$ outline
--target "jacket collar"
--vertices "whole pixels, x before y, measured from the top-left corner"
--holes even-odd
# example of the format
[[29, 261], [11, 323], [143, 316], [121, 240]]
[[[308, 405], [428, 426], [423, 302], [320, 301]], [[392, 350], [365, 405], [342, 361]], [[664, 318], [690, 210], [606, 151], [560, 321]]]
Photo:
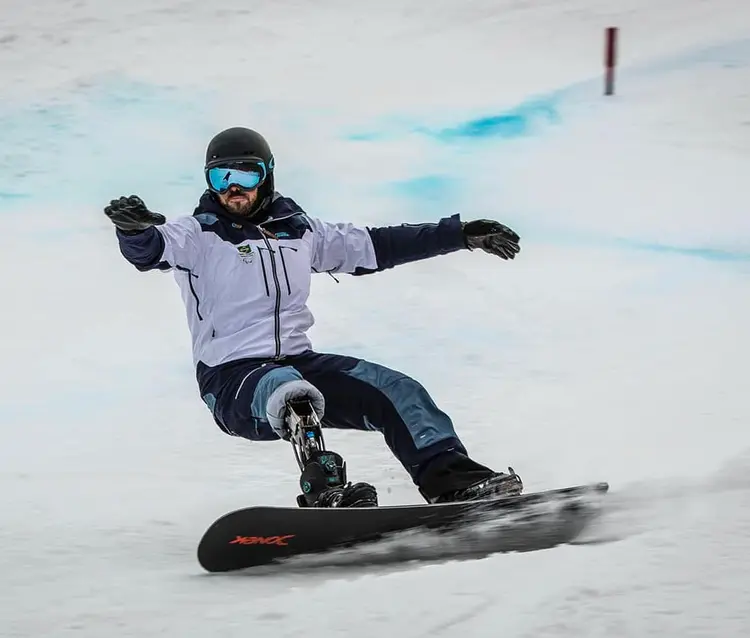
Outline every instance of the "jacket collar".
[[210, 213], [241, 226], [248, 224], [258, 226], [274, 221], [291, 217], [303, 213], [299, 208], [290, 206], [287, 199], [275, 191], [270, 205], [259, 211], [251, 218], [235, 215], [223, 207], [215, 194], [207, 189], [202, 195], [192, 215]]

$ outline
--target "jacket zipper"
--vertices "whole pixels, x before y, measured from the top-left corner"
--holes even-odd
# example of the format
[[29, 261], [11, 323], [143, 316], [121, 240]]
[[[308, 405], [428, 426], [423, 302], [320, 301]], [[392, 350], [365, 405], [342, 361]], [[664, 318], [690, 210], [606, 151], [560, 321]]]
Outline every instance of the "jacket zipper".
[[190, 269], [178, 265], [174, 267], [178, 270], [184, 272], [188, 275], [188, 282], [191, 293], [195, 300], [196, 304], [196, 313], [199, 321], [203, 321], [203, 318], [200, 312], [200, 301], [193, 284], [193, 277], [198, 278]]
[[274, 328], [276, 347], [275, 359], [280, 358], [281, 350], [280, 319], [281, 291], [281, 287], [279, 282], [277, 269], [273, 251], [267, 238], [263, 235], [263, 239], [269, 251], [271, 263], [272, 274], [276, 290], [276, 298], [274, 314], [274, 320], [275, 324]]
[[288, 294], [291, 295], [291, 289], [290, 282], [283, 254], [283, 249], [293, 250], [291, 251], [297, 252], [298, 249], [293, 247], [287, 246], [279, 246], [279, 253], [280, 255], [288, 290]]
[[[260, 256], [261, 263], [265, 286], [266, 291], [266, 295], [270, 297], [270, 293], [266, 269], [263, 257], [263, 253], [262, 249], [259, 249], [258, 252]], [[272, 256], [269, 257], [273, 260]]]

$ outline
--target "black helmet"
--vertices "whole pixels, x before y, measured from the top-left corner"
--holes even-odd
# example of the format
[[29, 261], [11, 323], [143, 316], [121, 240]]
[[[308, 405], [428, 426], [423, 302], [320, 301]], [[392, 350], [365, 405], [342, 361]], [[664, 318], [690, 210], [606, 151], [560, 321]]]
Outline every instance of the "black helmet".
[[264, 208], [271, 202], [274, 192], [274, 158], [269, 145], [265, 138], [259, 133], [251, 129], [242, 127], [233, 127], [220, 132], [209, 142], [206, 152], [204, 171], [207, 173], [210, 168], [218, 166], [230, 166], [250, 162], [263, 164], [266, 174], [266, 178], [259, 187], [259, 195], [253, 210], [257, 211]]

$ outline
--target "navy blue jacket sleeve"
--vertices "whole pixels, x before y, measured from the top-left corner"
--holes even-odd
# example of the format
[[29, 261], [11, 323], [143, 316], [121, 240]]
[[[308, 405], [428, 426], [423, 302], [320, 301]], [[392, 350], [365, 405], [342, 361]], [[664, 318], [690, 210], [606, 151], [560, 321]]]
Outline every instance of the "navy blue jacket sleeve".
[[377, 269], [358, 268], [353, 274], [362, 275], [380, 271], [404, 264], [458, 251], [467, 247], [463, 233], [460, 217], [457, 213], [449, 218], [442, 218], [438, 223], [412, 224], [403, 224], [399, 226], [368, 228], [375, 251], [377, 262]]
[[123, 233], [118, 229], [116, 233], [122, 255], [141, 272], [169, 266], [164, 262], [159, 261], [164, 252], [165, 242], [163, 236], [152, 226], [137, 234], [129, 235]]

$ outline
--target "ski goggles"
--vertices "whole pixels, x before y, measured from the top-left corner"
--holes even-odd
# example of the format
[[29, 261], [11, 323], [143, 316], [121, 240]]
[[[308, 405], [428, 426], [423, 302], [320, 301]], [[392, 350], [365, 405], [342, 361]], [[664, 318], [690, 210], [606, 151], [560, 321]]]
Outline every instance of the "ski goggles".
[[256, 158], [227, 163], [223, 160], [222, 165], [213, 166], [208, 165], [205, 170], [206, 181], [210, 189], [217, 193], [223, 194], [233, 185], [245, 190], [252, 190], [260, 186], [273, 168], [272, 161], [268, 168], [263, 160]]

